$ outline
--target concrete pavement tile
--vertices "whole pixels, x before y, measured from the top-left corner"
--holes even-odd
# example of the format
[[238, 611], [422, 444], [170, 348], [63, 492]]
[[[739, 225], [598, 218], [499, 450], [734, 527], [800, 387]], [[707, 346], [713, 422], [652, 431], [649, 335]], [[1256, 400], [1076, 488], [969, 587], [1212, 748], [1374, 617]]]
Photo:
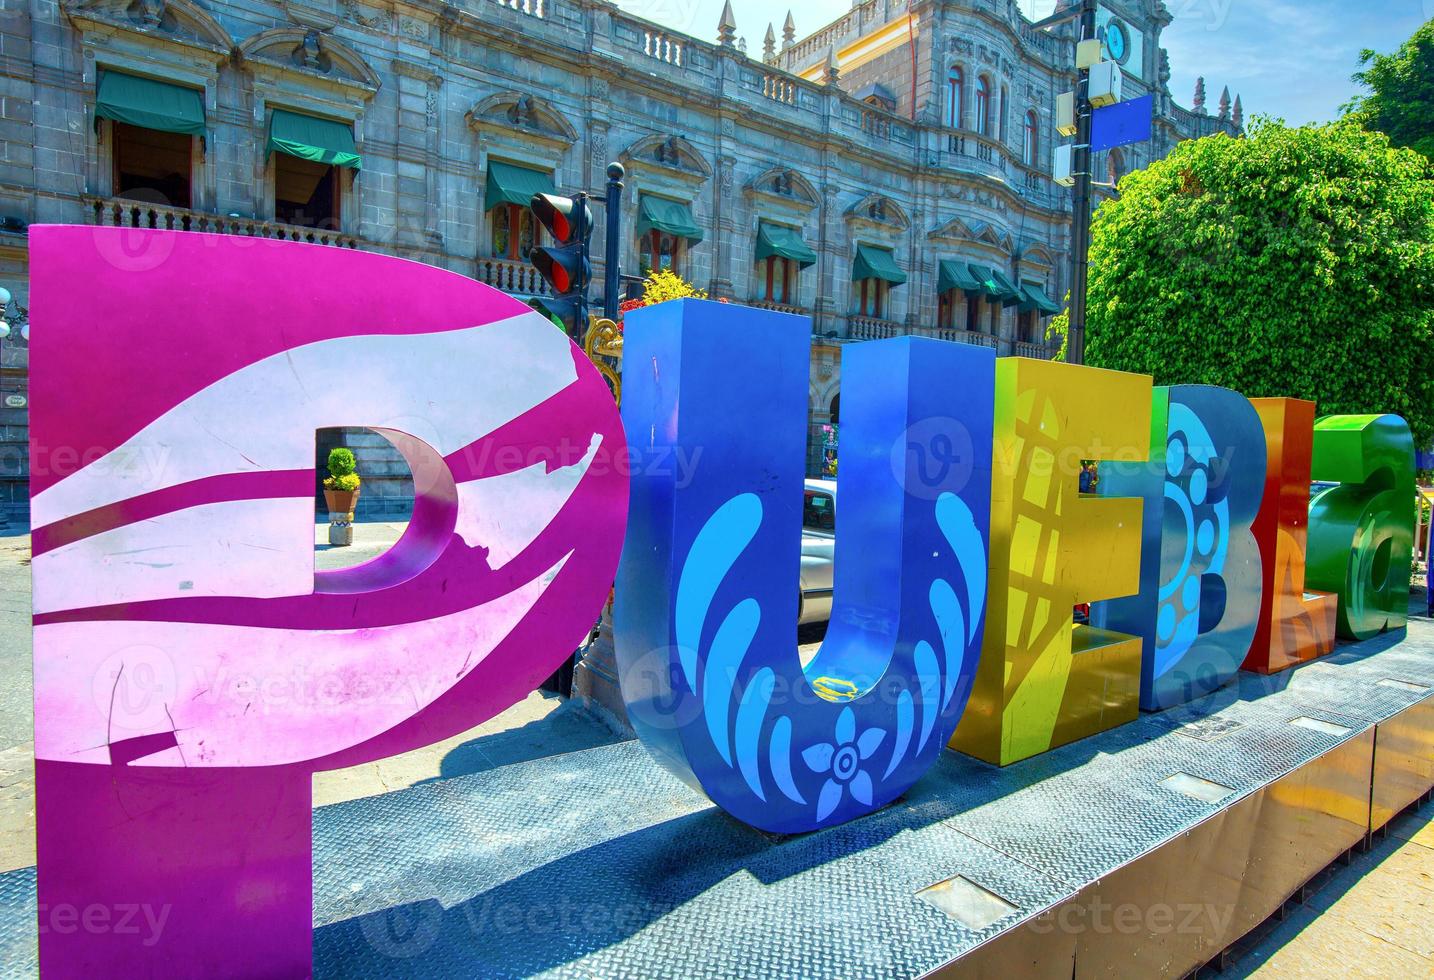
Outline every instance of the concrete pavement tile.
[[[1357, 858], [1347, 866], [1334, 868], [1321, 880], [1317, 880], [1318, 890], [1304, 903], [1319, 910], [1327, 909], [1341, 901], [1346, 894], [1362, 887], [1369, 887], [1380, 891], [1382, 881], [1392, 875], [1423, 893], [1434, 891], [1434, 851], [1398, 838], [1389, 837], [1377, 842], [1373, 849]], [[1429, 894], [1420, 894], [1426, 900]]]
[[402, 754], [347, 769], [314, 774], [314, 802], [316, 806], [386, 793], [422, 783], [484, 770], [514, 762], [589, 748], [618, 740], [606, 728], [579, 709], [550, 694], [535, 691], [521, 701], [475, 728], [437, 743]]
[[1434, 975], [1434, 961], [1365, 932], [1349, 921], [1335, 916], [1322, 915], [1312, 908], [1300, 905], [1288, 919], [1253, 948], [1238, 959], [1224, 975], [1237, 978], [1254, 977], [1260, 980], [1305, 980], [1312, 977], [1338, 977], [1342, 980], [1386, 980], [1393, 977], [1426, 978]]
[[1418, 888], [1425, 893], [1434, 894], [1434, 849], [1412, 842], [1406, 843], [1386, 859], [1380, 867], [1380, 872], [1398, 877], [1402, 882]]
[[387, 791], [375, 764], [369, 763], [340, 770], [316, 773], [313, 778], [313, 803], [315, 807], [381, 794]]
[[1388, 835], [1417, 843], [1434, 850], [1434, 800], [1417, 809], [1406, 813], [1389, 822]]
[[0, 872], [7, 872], [36, 865], [35, 839], [32, 827], [34, 818], [33, 809], [26, 818], [24, 833], [11, 834], [7, 831], [0, 838]]
[[1434, 892], [1411, 882], [1409, 873], [1382, 865], [1367, 874], [1352, 888], [1327, 905], [1317, 903], [1323, 892], [1315, 896], [1309, 904], [1314, 910], [1349, 923], [1367, 934], [1378, 937], [1426, 958], [1434, 958]]

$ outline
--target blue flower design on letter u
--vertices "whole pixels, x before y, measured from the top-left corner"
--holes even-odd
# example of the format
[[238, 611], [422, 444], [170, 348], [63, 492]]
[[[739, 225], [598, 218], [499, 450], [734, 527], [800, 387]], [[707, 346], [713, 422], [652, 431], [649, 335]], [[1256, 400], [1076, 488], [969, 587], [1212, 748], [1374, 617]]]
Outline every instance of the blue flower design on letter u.
[[857, 737], [855, 714], [848, 706], [838, 716], [835, 727], [835, 743], [816, 743], [802, 751], [802, 757], [809, 768], [816, 773], [830, 773], [819, 794], [816, 810], [816, 821], [822, 821], [835, 810], [841, 800], [844, 786], [850, 791], [853, 798], [864, 806], [871, 806], [873, 799], [873, 786], [871, 776], [859, 766], [874, 754], [884, 739], [887, 732], [877, 727], [868, 728]]

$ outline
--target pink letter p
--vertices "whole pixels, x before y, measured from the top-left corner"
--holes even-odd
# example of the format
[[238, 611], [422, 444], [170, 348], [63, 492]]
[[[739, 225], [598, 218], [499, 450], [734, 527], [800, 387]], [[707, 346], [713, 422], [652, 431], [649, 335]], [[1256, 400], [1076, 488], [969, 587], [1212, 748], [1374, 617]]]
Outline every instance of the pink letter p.
[[[311, 774], [403, 752], [465, 731], [521, 699], [571, 653], [592, 625], [614, 577], [626, 514], [625, 437], [604, 380], [559, 330], [520, 302], [470, 280], [426, 265], [341, 248], [193, 233], [57, 226], [32, 228], [32, 486], [37, 827], [41, 970], [47, 975], [307, 975], [311, 948]], [[361, 425], [383, 433], [407, 459], [415, 484], [415, 510], [405, 535], [381, 557], [344, 571], [314, 573], [315, 429]], [[165, 926], [160, 937], [46, 928], [46, 908], [140, 907]]]

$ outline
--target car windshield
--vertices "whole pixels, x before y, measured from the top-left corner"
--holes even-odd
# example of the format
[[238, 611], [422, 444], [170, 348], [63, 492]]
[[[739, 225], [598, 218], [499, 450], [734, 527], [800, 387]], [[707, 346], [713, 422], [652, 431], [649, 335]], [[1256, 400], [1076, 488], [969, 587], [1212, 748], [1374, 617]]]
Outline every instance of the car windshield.
[[829, 494], [808, 489], [805, 493], [803, 517], [803, 526], [805, 530], [811, 530], [834, 533], [834, 498]]

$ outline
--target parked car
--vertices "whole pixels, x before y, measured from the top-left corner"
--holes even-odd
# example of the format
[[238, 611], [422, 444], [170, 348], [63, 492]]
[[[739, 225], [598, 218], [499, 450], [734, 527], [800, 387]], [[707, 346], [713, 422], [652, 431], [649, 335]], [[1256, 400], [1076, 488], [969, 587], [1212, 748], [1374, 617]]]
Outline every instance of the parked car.
[[832, 480], [809, 480], [804, 485], [803, 529], [800, 577], [801, 592], [798, 624], [805, 624], [826, 621], [830, 616], [832, 607], [835, 531], [835, 504], [836, 482]]

